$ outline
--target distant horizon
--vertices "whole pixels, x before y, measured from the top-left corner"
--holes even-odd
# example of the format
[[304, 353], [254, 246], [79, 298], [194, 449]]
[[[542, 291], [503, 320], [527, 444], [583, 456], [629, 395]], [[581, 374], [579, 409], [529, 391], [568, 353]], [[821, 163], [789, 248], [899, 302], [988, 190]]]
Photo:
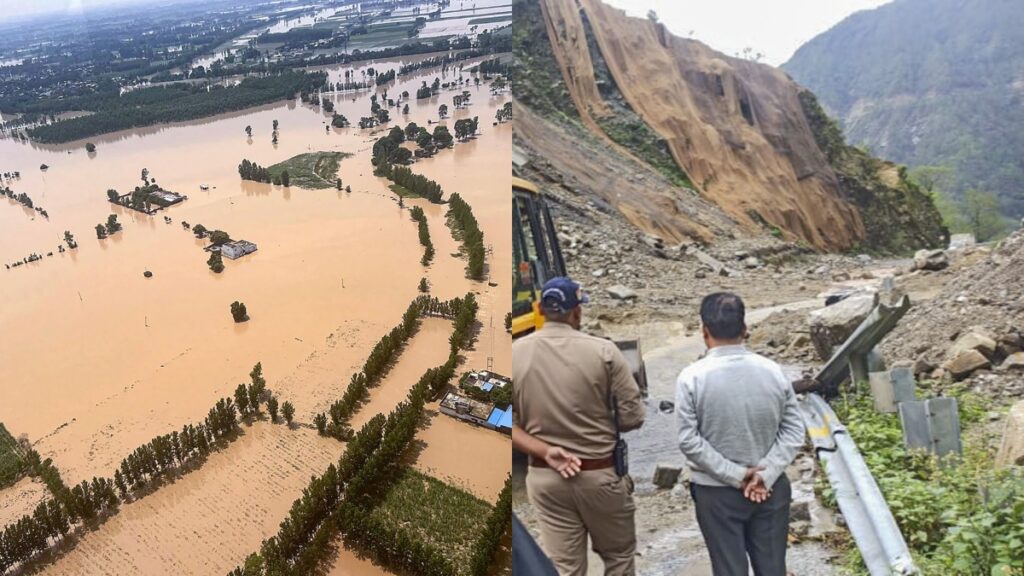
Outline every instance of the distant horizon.
[[889, 3], [893, 0], [775, 0], [769, 3], [762, 0], [720, 0], [714, 3], [701, 3], [698, 7], [675, 0], [603, 0], [608, 4], [624, 10], [631, 16], [645, 18], [649, 10], [654, 10], [659, 20], [676, 36], [698, 40], [730, 56], [742, 55], [744, 48], [752, 49], [751, 55], [762, 54], [761, 62], [777, 67], [788, 61], [799, 47], [856, 12], [873, 9]]
[[93, 11], [119, 7], [136, 6], [152, 3], [158, 3], [162, 5], [195, 2], [199, 0], [36, 0], [29, 2], [17, 3], [13, 0], [0, 0], [0, 25], [16, 22], [25, 22], [40, 17], [59, 15], [79, 15]]

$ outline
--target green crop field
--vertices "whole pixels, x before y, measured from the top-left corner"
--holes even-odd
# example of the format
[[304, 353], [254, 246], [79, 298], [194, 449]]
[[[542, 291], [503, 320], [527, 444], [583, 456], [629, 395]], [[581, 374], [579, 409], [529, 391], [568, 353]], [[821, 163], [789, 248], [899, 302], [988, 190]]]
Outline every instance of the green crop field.
[[335, 188], [338, 176], [338, 170], [341, 160], [352, 155], [344, 152], [316, 152], [301, 154], [267, 168], [272, 178], [278, 178], [284, 170], [289, 172], [290, 185], [312, 189]]
[[9, 432], [1, 422], [0, 425], [0, 488], [4, 488], [14, 483], [27, 470], [27, 463], [23, 457], [22, 452], [15, 439]]
[[464, 567], [469, 564], [474, 545], [484, 528], [492, 509], [490, 504], [461, 489], [411, 469], [406, 469], [391, 488], [383, 501], [371, 511], [370, 516], [387, 526], [400, 527], [412, 541], [427, 543], [443, 551], [445, 556], [451, 559], [453, 566]]

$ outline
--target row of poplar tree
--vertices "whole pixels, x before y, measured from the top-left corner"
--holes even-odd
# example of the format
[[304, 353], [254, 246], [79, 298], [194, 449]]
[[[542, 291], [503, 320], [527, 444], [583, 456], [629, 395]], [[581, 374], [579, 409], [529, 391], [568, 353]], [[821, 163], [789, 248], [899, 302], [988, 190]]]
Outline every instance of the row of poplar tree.
[[[313, 573], [333, 549], [331, 542], [339, 530], [362, 541], [380, 536], [369, 531], [356, 537], [357, 528], [373, 529], [366, 526], [357, 526], [356, 522], [385, 495], [388, 482], [402, 464], [401, 457], [411, 444], [424, 417], [423, 409], [427, 399], [436, 396], [453, 377], [458, 360], [458, 352], [469, 344], [478, 309], [474, 295], [470, 292], [465, 298], [443, 301], [421, 295], [406, 314], [447, 316], [453, 319], [454, 327], [449, 358], [444, 365], [427, 370], [410, 391], [407, 398], [387, 416], [377, 414], [353, 435], [337, 465], [332, 464], [324, 474], [313, 478], [300, 499], [296, 500], [276, 535], [264, 541], [259, 552], [251, 554], [243, 565], [234, 569], [228, 576], [301, 575]], [[379, 559], [394, 562], [393, 567], [428, 576], [454, 576], [452, 564], [438, 551], [428, 552], [429, 544], [404, 539], [397, 541], [402, 550]]]
[[448, 214], [451, 218], [452, 223], [460, 234], [464, 249], [468, 257], [468, 276], [478, 281], [484, 278], [485, 249], [483, 241], [483, 234], [469, 204], [462, 199], [457, 192], [450, 196]]
[[[202, 423], [184, 426], [181, 431], [159, 436], [139, 447], [121, 462], [112, 479], [97, 477], [68, 489], [50, 458], [43, 461], [35, 450], [29, 450], [26, 457], [33, 474], [45, 483], [54, 498], [39, 504], [33, 514], [24, 516], [0, 532], [0, 575], [14, 565], [25, 562], [63, 539], [71, 530], [74, 524], [114, 514], [121, 503], [132, 499], [136, 490], [195, 463], [201, 463], [214, 448], [217, 440], [231, 440], [238, 427], [238, 416], [258, 415], [261, 403], [275, 404], [271, 416], [276, 420], [276, 400], [267, 388], [262, 373], [261, 364], [257, 363], [250, 375], [252, 381], [249, 386], [239, 385], [245, 392], [246, 401], [241, 401], [236, 389], [236, 399], [221, 398], [210, 410]], [[290, 420], [289, 410], [290, 403], [286, 402], [286, 420]]]

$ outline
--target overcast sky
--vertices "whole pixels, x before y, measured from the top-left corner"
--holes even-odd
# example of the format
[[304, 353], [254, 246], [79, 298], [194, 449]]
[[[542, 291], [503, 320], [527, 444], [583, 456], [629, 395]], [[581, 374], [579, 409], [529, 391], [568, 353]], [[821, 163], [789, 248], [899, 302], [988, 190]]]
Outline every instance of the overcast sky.
[[38, 14], [49, 13], [80, 14], [84, 10], [118, 4], [138, 3], [155, 0], [0, 0], [0, 22], [11, 19], [17, 19]]
[[852, 13], [886, 4], [891, 0], [604, 0], [609, 4], [626, 10], [628, 14], [643, 17], [653, 8], [660, 20], [677, 36], [692, 37], [728, 55], [734, 55], [747, 47], [764, 54], [763, 62], [778, 66], [785, 62], [804, 43], [833, 26]]

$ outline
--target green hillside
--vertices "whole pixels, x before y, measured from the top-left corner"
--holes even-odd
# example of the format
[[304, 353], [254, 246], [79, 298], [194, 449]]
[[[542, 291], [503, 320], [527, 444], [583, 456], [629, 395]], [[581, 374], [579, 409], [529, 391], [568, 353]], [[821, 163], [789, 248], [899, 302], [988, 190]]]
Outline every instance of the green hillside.
[[873, 153], [910, 166], [944, 166], [952, 169], [952, 177], [942, 186], [953, 199], [962, 199], [965, 191], [972, 188], [998, 194], [1004, 214], [1017, 218], [1024, 215], [1024, 90], [1024, 7], [1019, 0], [897, 0], [873, 10], [856, 13], [801, 47], [783, 67], [794, 79], [814, 92], [830, 114], [840, 119], [849, 142], [868, 146]]

